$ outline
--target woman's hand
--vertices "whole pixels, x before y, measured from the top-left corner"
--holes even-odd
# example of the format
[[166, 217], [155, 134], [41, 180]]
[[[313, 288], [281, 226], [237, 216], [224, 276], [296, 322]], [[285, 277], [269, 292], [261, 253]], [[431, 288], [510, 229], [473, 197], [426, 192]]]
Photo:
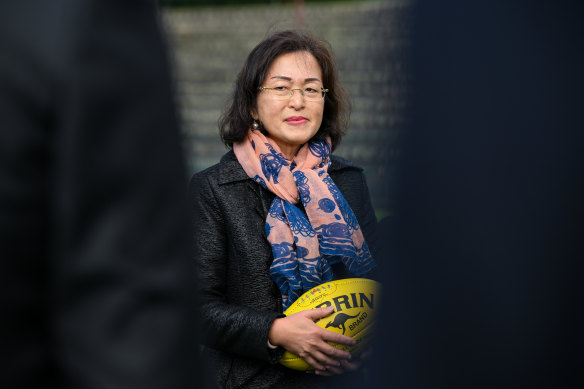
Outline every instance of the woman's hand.
[[309, 364], [318, 371], [325, 371], [329, 367], [333, 367], [342, 368], [342, 363], [348, 361], [351, 357], [350, 353], [339, 349], [327, 343], [329, 341], [350, 346], [356, 344], [352, 338], [330, 331], [324, 329], [315, 324], [315, 320], [328, 316], [334, 311], [333, 307], [324, 307], [322, 308], [301, 311], [284, 318], [280, 318], [275, 320], [270, 329], [268, 338], [271, 344], [280, 346], [304, 359]]
[[361, 355], [361, 356], [350, 361], [346, 360], [341, 361], [341, 365], [337, 367], [338, 366], [327, 366], [326, 370], [315, 370], [315, 374], [319, 375], [330, 376], [336, 374], [341, 374], [347, 372], [352, 372], [358, 370], [361, 366], [364, 361], [369, 358], [372, 354], [371, 350], [365, 350]]

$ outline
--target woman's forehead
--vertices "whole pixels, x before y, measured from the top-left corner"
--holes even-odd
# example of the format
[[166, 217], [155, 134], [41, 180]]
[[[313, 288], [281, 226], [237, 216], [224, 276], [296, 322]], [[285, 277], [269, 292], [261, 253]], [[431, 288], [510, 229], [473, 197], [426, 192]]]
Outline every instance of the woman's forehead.
[[266, 76], [266, 80], [281, 80], [294, 82], [297, 81], [307, 82], [320, 81], [322, 80], [322, 73], [321, 68], [316, 59], [313, 55], [305, 51], [282, 54], [283, 55], [277, 56], [268, 69]]

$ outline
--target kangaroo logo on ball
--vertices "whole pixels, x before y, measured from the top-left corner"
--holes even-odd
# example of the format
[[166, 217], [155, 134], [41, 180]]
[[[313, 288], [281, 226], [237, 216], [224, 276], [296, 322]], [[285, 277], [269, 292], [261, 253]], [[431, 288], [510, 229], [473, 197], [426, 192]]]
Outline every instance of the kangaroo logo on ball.
[[360, 315], [360, 311], [359, 313], [353, 316], [348, 315], [344, 313], [340, 313], [335, 316], [334, 320], [329, 322], [326, 326], [325, 328], [331, 327], [331, 326], [335, 328], [342, 329], [343, 333], [344, 336], [345, 332], [345, 324], [347, 320], [358, 317]]

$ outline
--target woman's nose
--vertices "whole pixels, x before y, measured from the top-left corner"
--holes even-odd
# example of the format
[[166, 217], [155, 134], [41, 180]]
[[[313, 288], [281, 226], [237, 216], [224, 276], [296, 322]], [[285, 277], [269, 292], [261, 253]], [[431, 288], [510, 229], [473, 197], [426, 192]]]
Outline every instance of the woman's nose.
[[301, 107], [303, 107], [305, 102], [304, 100], [304, 96], [303, 92], [305, 92], [300, 88], [289, 89], [291, 94], [289, 101], [289, 105], [296, 108]]

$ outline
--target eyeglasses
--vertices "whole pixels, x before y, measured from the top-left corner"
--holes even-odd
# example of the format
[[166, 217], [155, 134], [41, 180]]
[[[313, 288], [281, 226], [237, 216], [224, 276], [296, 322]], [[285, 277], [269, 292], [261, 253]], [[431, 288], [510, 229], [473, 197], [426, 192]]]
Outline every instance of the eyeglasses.
[[295, 90], [298, 90], [301, 95], [308, 101], [321, 101], [325, 97], [325, 93], [330, 90], [323, 88], [317, 89], [312, 87], [300, 88], [292, 88], [285, 86], [271, 87], [267, 87], [259, 86], [258, 90], [262, 91], [266, 91], [272, 99], [277, 100], [286, 100], [292, 97]]

